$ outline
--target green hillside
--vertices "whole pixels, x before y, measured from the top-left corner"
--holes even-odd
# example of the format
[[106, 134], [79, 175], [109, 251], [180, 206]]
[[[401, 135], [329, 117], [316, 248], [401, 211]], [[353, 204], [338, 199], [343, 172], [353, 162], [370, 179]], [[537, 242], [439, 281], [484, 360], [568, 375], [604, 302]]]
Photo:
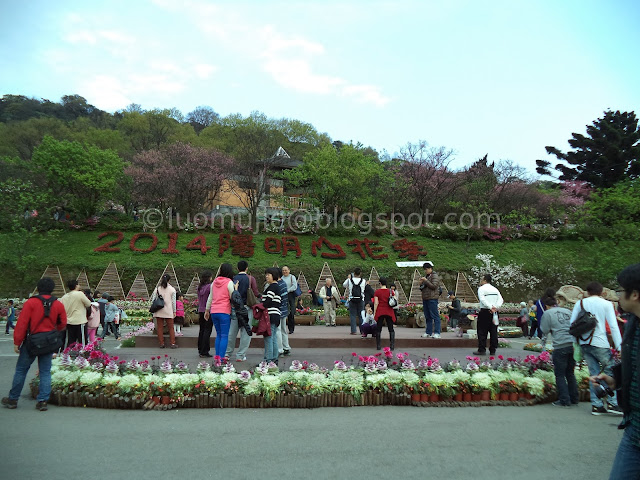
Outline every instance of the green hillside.
[[[58, 265], [64, 279], [75, 278], [82, 269], [86, 269], [91, 285], [96, 286], [110, 261], [116, 261], [126, 294], [138, 271], [142, 270], [148, 282], [155, 283], [169, 260], [174, 263], [181, 286], [186, 289], [194, 273], [207, 268], [216, 271], [221, 262], [229, 262], [235, 265], [242, 257], [232, 254], [232, 247], [219, 256], [219, 233], [205, 233], [206, 243], [210, 248], [204, 256], [200, 250], [187, 250], [185, 246], [201, 232], [179, 232], [176, 247], [179, 254], [163, 254], [162, 250], [168, 247], [168, 233], [157, 233], [158, 243], [154, 251], [145, 253], [130, 251], [130, 241], [135, 233], [125, 232], [117, 253], [94, 252], [95, 248], [117, 237], [113, 235], [98, 240], [99, 231], [61, 232], [40, 236], [33, 240], [26, 252], [16, 246], [16, 238], [6, 234], [0, 234], [0, 265], [4, 274], [0, 277], [0, 297], [21, 296], [31, 291], [47, 265]], [[519, 240], [504, 242], [474, 241], [470, 243], [417, 237], [410, 237], [429, 252], [426, 258], [434, 262], [446, 285], [453, 288], [457, 271], [468, 273], [474, 265], [481, 266], [475, 256], [480, 253], [493, 255], [499, 265], [518, 264], [523, 266], [523, 271], [539, 279], [540, 283], [533, 290], [529, 284], [504, 289], [505, 297], [511, 301], [518, 301], [541, 290], [548, 285], [556, 286], [571, 281], [581, 285], [595, 278], [606, 285], [615, 285], [615, 275], [625, 266], [640, 259], [640, 246], [637, 242], [623, 241], [616, 245], [613, 241], [603, 240], [597, 241], [569, 240], [542, 242]], [[394, 262], [403, 260], [391, 245], [396, 238], [390, 236], [369, 238], [378, 241], [382, 250], [373, 254], [388, 253], [388, 258], [379, 260], [363, 259], [346, 243], [354, 237], [329, 237], [330, 242], [341, 246], [347, 256], [343, 259], [326, 259], [319, 256], [323, 252], [332, 252], [325, 246], [313, 257], [311, 244], [318, 236], [298, 236], [301, 257], [290, 251], [285, 258], [280, 254], [266, 253], [264, 244], [266, 235], [257, 235], [253, 237], [254, 255], [247, 259], [254, 274], [261, 274], [263, 269], [276, 263], [281, 266], [287, 264], [296, 276], [302, 270], [310, 284], [314, 285], [326, 260], [338, 281], [342, 281], [352, 269], [359, 265], [367, 275], [373, 265], [379, 273], [401, 281], [405, 289], [410, 288], [413, 268], [397, 268]], [[144, 249], [151, 247], [151, 238], [140, 238], [135, 248]]]

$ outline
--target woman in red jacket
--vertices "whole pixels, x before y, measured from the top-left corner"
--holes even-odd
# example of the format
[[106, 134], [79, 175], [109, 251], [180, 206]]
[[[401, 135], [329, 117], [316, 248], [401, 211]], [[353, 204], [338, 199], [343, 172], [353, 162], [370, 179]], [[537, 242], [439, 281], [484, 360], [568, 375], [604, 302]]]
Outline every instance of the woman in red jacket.
[[389, 299], [392, 294], [391, 291], [387, 287], [387, 279], [383, 277], [379, 281], [382, 287], [374, 292], [374, 318], [377, 323], [377, 329], [376, 346], [379, 351], [381, 348], [381, 334], [383, 323], [386, 323], [390, 336], [390, 347], [393, 351], [395, 347], [395, 332], [394, 330], [395, 316], [393, 308], [389, 304]]

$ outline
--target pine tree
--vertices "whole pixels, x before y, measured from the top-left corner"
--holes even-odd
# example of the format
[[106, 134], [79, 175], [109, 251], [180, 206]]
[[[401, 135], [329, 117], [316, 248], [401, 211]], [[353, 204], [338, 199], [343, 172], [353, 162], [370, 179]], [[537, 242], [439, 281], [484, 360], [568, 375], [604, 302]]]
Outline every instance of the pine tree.
[[[629, 177], [634, 178], [640, 174], [640, 132], [637, 119], [634, 112], [624, 112], [608, 110], [604, 112], [604, 116], [586, 127], [587, 135], [572, 133], [572, 137], [568, 142], [574, 151], [564, 153], [551, 145], [546, 147], [547, 153], [554, 155], [564, 163], [558, 163], [554, 169], [562, 173], [558, 179], [569, 181], [576, 180], [585, 181], [595, 188], [608, 188]], [[543, 160], [536, 160], [537, 172], [543, 175], [551, 175], [550, 167], [551, 162]]]

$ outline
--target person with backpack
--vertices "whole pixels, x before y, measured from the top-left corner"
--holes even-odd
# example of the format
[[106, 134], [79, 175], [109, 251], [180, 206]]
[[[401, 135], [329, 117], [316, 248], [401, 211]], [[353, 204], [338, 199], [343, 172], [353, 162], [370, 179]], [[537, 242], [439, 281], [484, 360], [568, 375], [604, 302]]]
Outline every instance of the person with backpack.
[[423, 338], [430, 338], [439, 339], [441, 331], [441, 323], [438, 308], [438, 301], [442, 288], [439, 276], [433, 269], [434, 265], [430, 260], [423, 264], [425, 275], [420, 278], [420, 287], [426, 326], [425, 334], [421, 334]]
[[115, 298], [112, 296], [108, 296], [108, 301], [105, 306], [105, 315], [103, 331], [102, 330], [101, 338], [104, 339], [106, 334], [109, 329], [114, 333], [116, 340], [119, 340], [119, 335], [116, 324], [116, 318], [119, 322], [120, 309], [115, 305]]
[[7, 318], [6, 331], [6, 335], [10, 335], [10, 329], [15, 329], [14, 323], [15, 321], [15, 311], [13, 299], [8, 301]]
[[[67, 319], [64, 305], [51, 295], [56, 285], [50, 277], [42, 277], [37, 284], [38, 295], [30, 298], [25, 302], [14, 332], [14, 351], [19, 355], [9, 396], [2, 398], [1, 404], [12, 410], [16, 408], [29, 370], [32, 363], [37, 357], [40, 383], [37, 398], [36, 409], [40, 411], [46, 411], [51, 391], [51, 367], [53, 355], [62, 345], [62, 338], [61, 333], [66, 329]], [[36, 334], [41, 334], [57, 336], [58, 343], [52, 343], [50, 351], [43, 351], [44, 349], [37, 349], [37, 343], [34, 338]]]
[[361, 317], [361, 313], [364, 309], [364, 298], [365, 280], [361, 276], [361, 269], [358, 267], [354, 269], [353, 274], [349, 274], [348, 278], [343, 283], [343, 287], [347, 289], [347, 296], [349, 308], [351, 335], [357, 335], [357, 329], [359, 321]]
[[164, 327], [166, 325], [168, 330], [170, 342], [170, 348], [174, 349], [178, 347], [176, 341], [175, 333], [173, 325], [176, 309], [176, 289], [170, 284], [171, 276], [166, 273], [162, 275], [161, 280], [152, 294], [150, 301], [152, 305], [156, 298], [161, 297], [164, 301], [164, 306], [152, 314], [156, 322], [156, 329], [160, 348], [165, 348]]
[[[587, 364], [591, 376], [596, 376], [602, 373], [611, 376], [614, 362], [606, 331], [605, 324], [609, 325], [615, 349], [620, 351], [622, 341], [617, 322], [617, 317], [612, 303], [602, 298], [603, 286], [595, 281], [588, 284], [586, 288], [587, 296], [575, 304], [570, 321], [572, 325], [580, 318], [584, 316], [583, 312], [596, 318], [595, 327], [589, 332], [584, 333], [576, 337], [580, 345], [583, 357]], [[600, 415], [607, 414], [622, 415], [622, 411], [619, 407], [615, 397], [608, 397], [606, 403], [596, 395], [596, 388], [592, 385], [590, 391], [590, 397], [592, 406], [591, 415]]]

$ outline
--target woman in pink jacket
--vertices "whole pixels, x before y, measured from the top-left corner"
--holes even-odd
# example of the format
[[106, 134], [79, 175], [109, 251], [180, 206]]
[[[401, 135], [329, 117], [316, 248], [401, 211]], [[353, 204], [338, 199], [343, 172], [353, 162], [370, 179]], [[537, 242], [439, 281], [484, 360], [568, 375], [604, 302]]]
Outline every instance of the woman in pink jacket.
[[221, 358], [225, 355], [227, 347], [230, 325], [231, 303], [231, 295], [236, 287], [233, 282], [233, 267], [228, 263], [223, 263], [218, 276], [212, 283], [205, 313], [205, 319], [211, 319], [216, 330], [215, 349], [215, 355]]

